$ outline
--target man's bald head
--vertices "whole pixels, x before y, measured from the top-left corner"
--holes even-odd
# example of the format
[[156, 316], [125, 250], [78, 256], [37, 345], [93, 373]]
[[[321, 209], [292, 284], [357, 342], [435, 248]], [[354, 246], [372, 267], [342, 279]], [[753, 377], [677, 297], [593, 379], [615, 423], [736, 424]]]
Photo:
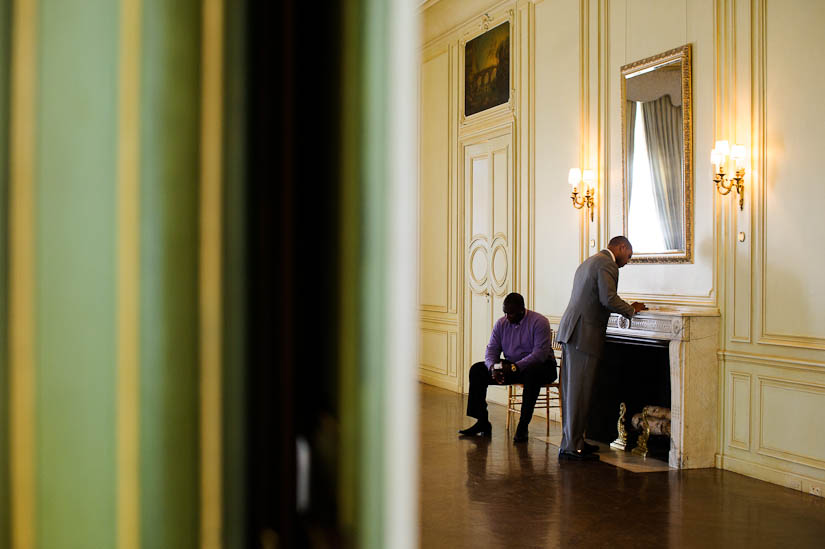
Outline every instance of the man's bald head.
[[623, 267], [631, 259], [633, 252], [632, 246], [628, 238], [622, 235], [618, 235], [611, 239], [608, 244], [608, 248], [613, 254], [615, 256], [616, 262], [619, 268]]

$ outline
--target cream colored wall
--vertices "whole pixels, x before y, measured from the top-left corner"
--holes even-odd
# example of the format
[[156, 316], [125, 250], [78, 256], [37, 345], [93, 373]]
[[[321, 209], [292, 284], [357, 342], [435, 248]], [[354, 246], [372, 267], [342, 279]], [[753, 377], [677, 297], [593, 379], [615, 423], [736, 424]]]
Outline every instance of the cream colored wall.
[[[556, 322], [564, 311], [577, 264], [622, 231], [620, 66], [690, 42], [693, 49], [694, 212], [695, 262], [685, 265], [630, 265], [622, 270], [619, 291], [626, 299], [643, 299], [654, 304], [697, 307], [722, 313], [722, 327], [719, 345], [719, 433], [716, 466], [809, 492], [825, 491], [825, 425], [821, 418], [825, 403], [825, 288], [820, 281], [825, 264], [817, 237], [825, 231], [825, 187], [820, 184], [815, 165], [825, 141], [820, 130], [825, 124], [825, 110], [819, 98], [825, 86], [825, 75], [809, 60], [825, 47], [825, 4], [812, 0], [633, 0], [524, 1], [490, 4], [490, 9], [511, 6], [518, 12], [523, 47], [512, 56], [516, 78], [517, 185], [528, 199], [519, 202], [518, 222], [533, 239], [517, 249], [522, 270], [518, 285], [530, 305]], [[746, 144], [750, 153], [743, 212], [733, 197], [717, 195], [712, 184], [709, 152], [717, 138]], [[452, 53], [461, 25], [477, 24], [484, 10], [480, 4], [441, 0], [424, 11], [424, 38], [430, 48], [439, 42]], [[577, 165], [596, 169], [600, 176], [594, 221], [570, 207], [566, 170]], [[459, 69], [445, 76], [449, 89], [458, 90]], [[450, 281], [462, 292], [463, 270]], [[449, 123], [457, 128], [459, 113], [452, 111]], [[450, 221], [450, 235], [458, 231], [457, 219]]]
[[419, 283], [418, 294], [420, 314], [419, 355], [419, 370], [421, 379], [435, 385], [457, 391], [461, 391], [461, 377], [457, 362], [461, 346], [459, 332], [461, 255], [458, 241], [459, 205], [455, 160], [455, 141], [456, 85], [451, 76], [455, 73], [456, 47], [447, 42], [442, 42], [423, 52], [420, 74], [419, 156]]
[[579, 40], [581, 7], [578, 2], [545, 2], [537, 5], [535, 10], [536, 54], [535, 58], [536, 94], [535, 132], [536, 136], [536, 216], [535, 309], [550, 316], [552, 324], [557, 324], [567, 304], [572, 286], [572, 274], [580, 261], [580, 249], [579, 226], [582, 215], [571, 206], [566, 175], [568, 169], [578, 164], [581, 147], [580, 131], [581, 115]]
[[692, 44], [694, 145], [694, 263], [685, 265], [631, 264], [622, 269], [620, 289], [623, 295], [650, 303], [661, 302], [716, 308], [718, 296], [715, 280], [716, 231], [713, 187], [707, 182], [710, 171], [709, 152], [713, 147], [713, 133], [712, 129], [714, 102], [713, 54], [714, 48], [713, 19], [713, 0], [615, 0], [610, 2], [607, 12], [608, 28], [606, 49], [608, 88], [607, 152], [608, 168], [605, 173], [609, 207], [607, 222], [607, 237], [623, 233], [623, 205], [620, 67], [624, 65], [688, 43]]
[[[821, 129], [825, 123], [825, 109], [820, 102], [825, 76], [810, 60], [825, 47], [821, 29], [825, 22], [825, 4], [813, 0], [734, 2], [718, 2], [720, 32], [729, 38], [718, 57], [723, 70], [717, 128], [747, 145], [751, 153], [744, 212], [724, 203], [726, 230], [723, 241], [725, 303], [723, 320], [726, 334], [720, 361], [723, 367], [723, 420], [719, 466], [808, 492], [825, 494], [825, 426], [822, 419], [825, 406], [825, 291], [821, 282], [825, 261], [819, 240], [825, 229], [821, 206], [825, 203], [825, 190], [818, 180], [816, 165], [825, 144]], [[735, 239], [739, 231], [746, 235], [743, 243]]]

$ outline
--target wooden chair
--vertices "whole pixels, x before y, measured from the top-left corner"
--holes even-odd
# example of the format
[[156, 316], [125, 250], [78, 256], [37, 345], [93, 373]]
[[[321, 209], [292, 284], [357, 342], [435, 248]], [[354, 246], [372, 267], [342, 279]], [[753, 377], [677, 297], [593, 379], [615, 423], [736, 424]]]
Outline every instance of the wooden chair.
[[[536, 409], [543, 407], [545, 410], [547, 418], [546, 425], [546, 436], [549, 437], [549, 410], [552, 408], [559, 408], [559, 421], [562, 422], [562, 407], [563, 397], [561, 383], [561, 377], [563, 365], [561, 344], [556, 341], [556, 332], [551, 329], [551, 345], [558, 364], [558, 376], [555, 382], [543, 386], [536, 401]], [[511, 418], [514, 414], [520, 414], [523, 395], [523, 384], [512, 384], [508, 386], [508, 400], [506, 421], [506, 428], [508, 432], [510, 428]]]

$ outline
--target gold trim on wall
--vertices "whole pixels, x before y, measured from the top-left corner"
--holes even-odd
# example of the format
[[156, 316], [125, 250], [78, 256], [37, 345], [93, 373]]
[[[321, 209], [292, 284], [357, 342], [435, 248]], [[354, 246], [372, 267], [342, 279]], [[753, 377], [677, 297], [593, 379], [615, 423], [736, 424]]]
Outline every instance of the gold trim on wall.
[[117, 439], [116, 537], [118, 549], [136, 549], [140, 547], [139, 427], [139, 322], [140, 256], [139, 224], [140, 212], [140, 96], [141, 0], [123, 0], [121, 4], [119, 69], [117, 179], [117, 365], [116, 411]]
[[[752, 424], [752, 414], [751, 395], [752, 391], [751, 384], [751, 374], [742, 372], [730, 372], [729, 376], [730, 384], [730, 431], [729, 446], [743, 450], [748, 451], [750, 448]], [[734, 435], [736, 419], [736, 408], [735, 385], [737, 381], [746, 383], [748, 400], [747, 403], [747, 428], [748, 432], [745, 440], [737, 440]]]
[[36, 119], [37, 29], [38, 19], [36, 0], [17, 0], [13, 2], [11, 73], [9, 227], [10, 276], [9, 281], [9, 392], [11, 504], [11, 546], [17, 549], [29, 549], [35, 546], [35, 465], [36, 461], [35, 420], [36, 381], [35, 376], [35, 303], [34, 286], [36, 278], [35, 265], [34, 203], [36, 138], [35, 133]]
[[596, 167], [599, 184], [599, 191], [596, 205], [598, 213], [595, 220], [595, 235], [589, 234], [586, 244], [595, 254], [596, 250], [589, 247], [589, 242], [594, 239], [597, 244], [601, 243], [599, 249], [605, 248], [610, 237], [609, 230], [610, 217], [609, 213], [610, 193], [610, 170], [606, 168], [610, 165], [609, 154], [609, 77], [610, 73], [609, 50], [610, 38], [609, 33], [607, 0], [597, 0], [597, 80], [600, 84], [597, 88], [597, 157]]
[[[584, 167], [591, 166], [591, 161], [589, 156], [590, 130], [590, 48], [589, 0], [579, 0], [579, 116], [580, 120], [579, 151], [578, 165]], [[579, 212], [579, 263], [583, 262], [589, 255], [588, 246], [590, 226], [587, 220], [587, 212], [582, 208]], [[594, 209], [599, 205], [603, 197], [598, 197]]]
[[620, 71], [621, 85], [622, 180], [622, 200], [623, 234], [628, 233], [628, 205], [629, 195], [626, 178], [627, 168], [625, 154], [627, 147], [625, 142], [626, 104], [626, 75], [647, 68], [651, 68], [675, 60], [680, 60], [681, 68], [681, 81], [683, 108], [683, 140], [685, 228], [685, 252], [671, 252], [652, 254], [634, 254], [631, 263], [676, 264], [693, 263], [693, 157], [692, 60], [691, 43], [686, 45], [622, 66]]
[[200, 211], [199, 291], [200, 311], [200, 481], [201, 498], [200, 519], [200, 546], [204, 549], [214, 549], [222, 546], [223, 521], [222, 504], [222, 317], [222, 246], [223, 114], [223, 73], [224, 17], [223, 0], [204, 0], [203, 7], [201, 52], [202, 74], [201, 98]]

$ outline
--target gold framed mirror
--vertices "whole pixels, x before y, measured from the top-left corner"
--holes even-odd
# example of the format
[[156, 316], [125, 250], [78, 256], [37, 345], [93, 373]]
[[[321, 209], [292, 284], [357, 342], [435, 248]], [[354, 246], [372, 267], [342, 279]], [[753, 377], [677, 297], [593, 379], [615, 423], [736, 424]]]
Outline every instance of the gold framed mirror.
[[691, 46], [689, 44], [624, 66], [621, 71], [623, 193], [623, 227], [634, 248], [632, 263], [693, 263], [693, 188]]

